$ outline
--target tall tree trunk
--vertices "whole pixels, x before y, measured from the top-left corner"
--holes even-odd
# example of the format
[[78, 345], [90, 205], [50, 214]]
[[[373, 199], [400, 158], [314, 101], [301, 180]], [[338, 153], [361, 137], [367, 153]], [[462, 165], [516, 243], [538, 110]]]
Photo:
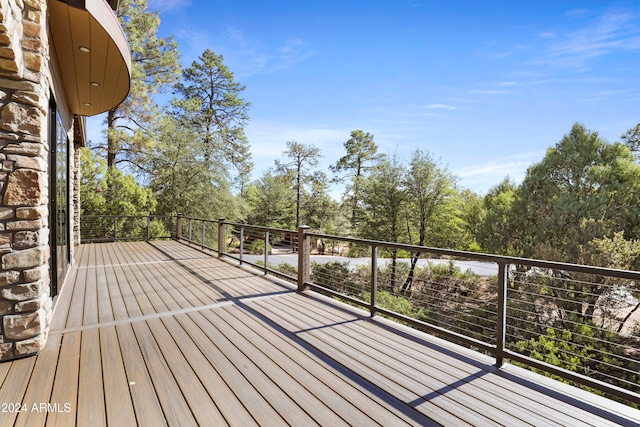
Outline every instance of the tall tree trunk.
[[107, 140], [107, 165], [110, 169], [116, 167], [116, 156], [118, 152], [118, 145], [117, 136], [115, 131], [116, 127], [116, 109], [108, 110], [107, 123], [108, 127]]
[[620, 334], [625, 324], [629, 319], [640, 307], [640, 301], [625, 317], [621, 322], [616, 332]]
[[416, 252], [411, 259], [410, 269], [408, 276], [403, 285], [401, 290], [401, 294], [404, 295], [410, 292], [411, 290], [414, 274], [415, 269], [418, 260], [421, 254], [420, 252]]

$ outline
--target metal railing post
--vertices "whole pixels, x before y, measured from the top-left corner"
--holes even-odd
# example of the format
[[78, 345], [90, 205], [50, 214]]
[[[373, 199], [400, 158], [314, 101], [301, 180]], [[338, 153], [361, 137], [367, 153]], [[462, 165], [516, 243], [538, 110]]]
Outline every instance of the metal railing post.
[[243, 262], [244, 242], [244, 226], [241, 226], [240, 231], [240, 243], [239, 248], [240, 252], [239, 257], [239, 263], [241, 266]]
[[201, 249], [204, 250], [205, 244], [205, 222], [203, 219], [202, 223], [201, 244]]
[[298, 291], [301, 292], [307, 289], [306, 282], [310, 281], [310, 240], [307, 234], [310, 228], [310, 227], [303, 225], [298, 227]]
[[192, 224], [193, 220], [191, 217], [189, 220], [189, 242], [191, 243], [193, 242], [192, 235]]
[[496, 336], [496, 365], [498, 368], [502, 367], [504, 360], [504, 355], [506, 335], [506, 316], [508, 276], [508, 264], [499, 263], [498, 276], [498, 290], [497, 313]]
[[269, 245], [269, 230], [265, 230], [265, 243], [264, 262], [264, 273], [266, 276], [268, 267]]
[[376, 313], [377, 291], [377, 263], [378, 249], [377, 245], [371, 245], [371, 270], [370, 293], [371, 294], [370, 301], [370, 316], [374, 317]]
[[225, 222], [224, 224], [225, 218], [219, 218], [218, 231], [218, 258], [223, 257], [225, 251], [226, 235], [225, 236], [226, 231]]
[[114, 242], [117, 242], [117, 216], [114, 216]]
[[179, 241], [182, 237], [182, 213], [178, 213], [177, 215], [176, 228], [176, 237]]
[[150, 223], [151, 221], [150, 216], [147, 216], [146, 221], [146, 241], [149, 241], [150, 239]]

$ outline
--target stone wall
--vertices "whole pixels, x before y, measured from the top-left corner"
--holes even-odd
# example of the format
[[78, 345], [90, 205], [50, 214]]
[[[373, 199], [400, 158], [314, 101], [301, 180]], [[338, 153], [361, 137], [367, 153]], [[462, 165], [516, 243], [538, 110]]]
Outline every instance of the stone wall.
[[52, 310], [48, 260], [49, 256], [48, 167], [48, 132], [47, 119], [49, 102], [47, 33], [46, 28], [46, 0], [0, 0], [0, 201], [0, 309], [0, 361], [35, 353], [42, 349], [45, 343]]

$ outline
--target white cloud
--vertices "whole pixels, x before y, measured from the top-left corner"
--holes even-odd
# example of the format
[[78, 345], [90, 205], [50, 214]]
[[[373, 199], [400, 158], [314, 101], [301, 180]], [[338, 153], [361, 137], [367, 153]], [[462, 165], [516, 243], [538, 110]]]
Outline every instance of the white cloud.
[[291, 68], [313, 56], [315, 51], [306, 46], [305, 42], [296, 36], [282, 41], [276, 45], [268, 45], [262, 40], [255, 40], [244, 31], [233, 26], [229, 26], [224, 30], [227, 38], [233, 46], [230, 50], [234, 52], [234, 56], [237, 63], [238, 75], [243, 76], [273, 72]]
[[553, 37], [548, 37], [550, 41], [545, 54], [538, 58], [537, 62], [551, 63], [561, 67], [574, 68], [585, 68], [590, 60], [605, 55], [618, 52], [630, 52], [640, 50], [640, 29], [637, 25], [638, 15], [627, 11], [612, 10], [605, 13], [593, 20], [586, 22], [583, 28], [566, 34], [557, 34]]
[[281, 158], [282, 152], [286, 150], [286, 142], [293, 140], [303, 144], [319, 146], [325, 159], [337, 159], [342, 154], [337, 152], [341, 150], [343, 142], [348, 140], [351, 130], [330, 128], [319, 126], [299, 126], [286, 123], [257, 120], [249, 123], [245, 130], [250, 143], [254, 162], [259, 168], [266, 169], [273, 165], [274, 160]]
[[458, 107], [453, 106], [445, 104], [428, 104], [430, 105], [426, 105], [424, 108], [428, 109], [439, 110], [456, 110]]
[[149, 0], [148, 6], [150, 11], [157, 11], [161, 13], [169, 12], [180, 9], [184, 9], [190, 5], [190, 0]]
[[497, 90], [490, 89], [486, 90], [471, 90], [470, 92], [474, 94], [487, 95], [500, 95], [509, 94], [510, 92], [506, 90]]
[[454, 174], [459, 177], [461, 186], [472, 190], [480, 194], [486, 193], [490, 188], [499, 183], [507, 176], [517, 183], [520, 183], [526, 174], [528, 167], [542, 159], [544, 155], [544, 151], [517, 154], [497, 159], [490, 162], [457, 168], [453, 170]]
[[222, 29], [220, 34], [216, 34], [205, 29], [189, 28], [185, 27], [175, 31], [175, 35], [179, 42], [184, 64], [190, 64], [208, 48], [224, 56], [226, 64], [234, 70], [234, 74], [240, 79], [253, 75], [270, 73], [291, 68], [313, 56], [316, 52], [307, 46], [303, 39], [296, 37], [292, 37], [273, 42], [268, 42], [262, 39], [252, 37], [250, 33], [233, 25], [228, 25]]
[[551, 38], [556, 37], [556, 33], [552, 31], [545, 31], [538, 34], [538, 37], [543, 38]]

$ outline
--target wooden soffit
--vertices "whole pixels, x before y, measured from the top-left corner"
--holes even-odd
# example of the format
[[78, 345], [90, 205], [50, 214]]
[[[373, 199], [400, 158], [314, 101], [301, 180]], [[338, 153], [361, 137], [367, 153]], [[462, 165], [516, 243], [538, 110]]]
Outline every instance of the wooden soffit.
[[53, 45], [52, 54], [56, 55], [67, 101], [72, 113], [84, 116], [90, 116], [105, 112], [119, 105], [129, 93], [131, 74], [131, 57], [126, 37], [113, 10], [118, 1], [94, 0], [49, 0], [48, 4], [51, 41]]

